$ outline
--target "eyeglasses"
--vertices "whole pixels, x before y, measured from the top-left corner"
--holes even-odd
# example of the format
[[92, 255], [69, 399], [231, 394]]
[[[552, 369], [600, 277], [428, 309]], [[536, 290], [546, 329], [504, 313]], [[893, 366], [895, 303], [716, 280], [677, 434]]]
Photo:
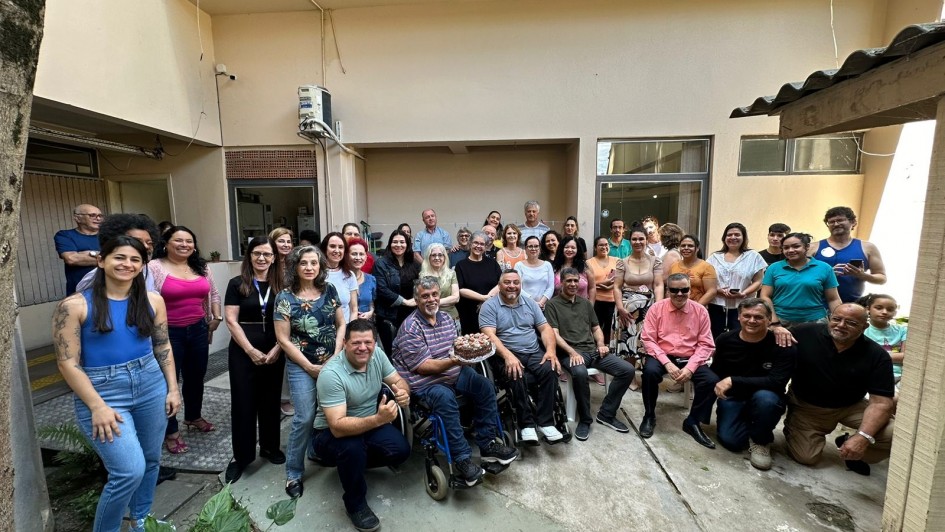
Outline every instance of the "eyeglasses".
[[473, 241], [471, 244], [472, 246], [477, 247], [485, 247], [485, 243], [480, 241]]
[[254, 258], [258, 259], [259, 258], [263, 258], [270, 259], [274, 257], [274, 254], [270, 252], [263, 252], [253, 251], [255, 252], [251, 252], [251, 256]]
[[850, 221], [849, 219], [844, 217], [845, 218], [840, 218], [832, 219], [825, 221], [826, 225], [840, 225], [844, 223], [846, 223]]
[[444, 254], [438, 253], [432, 253], [428, 256], [430, 256], [430, 258], [444, 258], [445, 256]]
[[848, 326], [855, 328], [857, 328], [861, 326], [860, 322], [853, 320], [851, 320], [837, 316], [830, 316], [829, 321], [833, 324], [839, 325], [844, 323]]
[[77, 216], [86, 216], [90, 218], [97, 219], [101, 219], [105, 216], [101, 213], [73, 213]]
[[679, 288], [675, 288], [669, 287], [666, 289], [672, 294], [688, 294], [690, 291], [690, 287]]

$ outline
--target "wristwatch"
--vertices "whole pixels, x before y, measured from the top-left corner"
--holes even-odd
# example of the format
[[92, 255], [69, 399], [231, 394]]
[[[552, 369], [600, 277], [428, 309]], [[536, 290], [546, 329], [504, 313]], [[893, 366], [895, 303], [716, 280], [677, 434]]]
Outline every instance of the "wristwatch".
[[863, 431], [859, 431], [856, 433], [866, 439], [869, 443], [871, 445], [875, 445], [876, 441], [874, 437], [868, 434]]
[[91, 257], [97, 257], [99, 254], [99, 252], [97, 251], [93, 250], [88, 252]]

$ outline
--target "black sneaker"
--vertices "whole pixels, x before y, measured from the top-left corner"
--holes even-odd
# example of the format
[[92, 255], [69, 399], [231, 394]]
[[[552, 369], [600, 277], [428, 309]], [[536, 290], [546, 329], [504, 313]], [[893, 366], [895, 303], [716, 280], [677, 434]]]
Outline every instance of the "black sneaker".
[[486, 448], [480, 450], [481, 460], [484, 462], [496, 462], [503, 465], [507, 465], [518, 458], [520, 453], [517, 449], [505, 445], [497, 440], [493, 440]]
[[230, 483], [234, 483], [240, 479], [244, 468], [236, 460], [232, 460], [228, 465], [225, 472], [224, 478], [224, 482], [228, 484]]
[[369, 507], [366, 504], [362, 509], [352, 513], [348, 513], [349, 518], [356, 529], [362, 532], [373, 532], [379, 529], [381, 525], [379, 519]]
[[469, 458], [454, 461], [453, 468], [455, 472], [456, 479], [464, 483], [468, 486], [474, 486], [480, 482], [483, 474], [482, 468], [472, 462]]
[[623, 433], [629, 433], [629, 428], [625, 424], [618, 420], [617, 421], [616, 417], [607, 418], [600, 414], [597, 415], [596, 422], [608, 427], [618, 432]]
[[585, 441], [588, 439], [590, 430], [590, 423], [580, 422], [577, 426], [575, 430], [575, 436], [577, 440], [581, 441]]
[[270, 450], [261, 448], [259, 452], [260, 457], [267, 459], [270, 463], [278, 465], [286, 463], [286, 456], [282, 451], [278, 449]]
[[[864, 476], [870, 476], [871, 472], [870, 465], [861, 460], [844, 460], [846, 467], [851, 471]], [[849, 433], [845, 433], [835, 439], [835, 445], [839, 448], [843, 445], [849, 437]]]

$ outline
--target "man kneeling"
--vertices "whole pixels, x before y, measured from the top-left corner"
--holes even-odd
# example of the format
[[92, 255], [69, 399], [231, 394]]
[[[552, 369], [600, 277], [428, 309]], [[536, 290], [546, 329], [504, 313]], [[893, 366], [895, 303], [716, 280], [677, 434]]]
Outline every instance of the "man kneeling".
[[[376, 342], [376, 331], [372, 322], [364, 319], [356, 319], [349, 323], [345, 332], [345, 347], [343, 351], [326, 362], [318, 376], [317, 385], [318, 412], [315, 421], [314, 450], [321, 460], [336, 465], [343, 490], [343, 499], [346, 510], [355, 528], [362, 531], [373, 531], [380, 528], [380, 522], [368, 505], [366, 500], [367, 486], [364, 473], [367, 468], [401, 465], [410, 455], [410, 446], [404, 437], [391, 423], [398, 415], [397, 406], [408, 407], [410, 398], [408, 385], [398, 374]], [[378, 402], [383, 382], [389, 385], [394, 394], [394, 400], [390, 402], [385, 394]]]
[[771, 322], [772, 310], [764, 300], [757, 298], [747, 298], [738, 303], [738, 318], [741, 328], [718, 336], [712, 371], [721, 379], [716, 385], [718, 438], [723, 447], [736, 453], [749, 448], [750, 462], [756, 469], [767, 470], [771, 467], [770, 445], [774, 438], [773, 431], [785, 411], [785, 389], [794, 369], [796, 357], [796, 346], [782, 347], [777, 345], [774, 333], [767, 330]]
[[423, 400], [428, 408], [442, 418], [457, 480], [471, 487], [481, 482], [482, 469], [471, 462], [471, 449], [464, 435], [456, 395], [460, 394], [470, 401], [474, 409], [473, 420], [475, 437], [482, 461], [508, 465], [519, 456], [518, 450], [503, 445], [497, 425], [497, 409], [495, 387], [490, 381], [468, 366], [461, 366], [449, 356], [456, 334], [455, 322], [448, 314], [440, 310], [440, 285], [435, 277], [423, 277], [414, 283], [414, 299], [418, 306], [403, 322], [393, 343], [393, 362], [399, 373], [409, 384], [415, 399]]
[[588, 439], [592, 420], [590, 412], [590, 389], [588, 385], [588, 368], [595, 368], [614, 377], [598, 412], [596, 422], [622, 433], [630, 432], [628, 427], [616, 418], [616, 412], [634, 376], [634, 369], [627, 361], [615, 356], [610, 356], [592, 304], [588, 300], [578, 296], [580, 274], [575, 268], [562, 268], [560, 275], [562, 287], [561, 292], [549, 301], [544, 311], [548, 322], [554, 331], [562, 367], [571, 374], [579, 421], [574, 435], [580, 442]]

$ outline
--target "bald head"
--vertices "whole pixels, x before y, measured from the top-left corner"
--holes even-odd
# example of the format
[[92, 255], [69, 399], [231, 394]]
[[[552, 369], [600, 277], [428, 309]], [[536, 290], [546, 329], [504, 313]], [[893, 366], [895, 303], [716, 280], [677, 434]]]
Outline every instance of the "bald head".
[[90, 235], [97, 234], [103, 218], [101, 210], [96, 206], [89, 204], [80, 204], [75, 207], [73, 211], [73, 218], [76, 224], [76, 227], [79, 232]]
[[863, 306], [853, 303], [847, 303], [840, 305], [834, 309], [829, 318], [828, 327], [830, 334], [836, 345], [840, 348], [844, 348], [850, 346], [861, 336], [868, 326], [868, 319], [867, 311]]

